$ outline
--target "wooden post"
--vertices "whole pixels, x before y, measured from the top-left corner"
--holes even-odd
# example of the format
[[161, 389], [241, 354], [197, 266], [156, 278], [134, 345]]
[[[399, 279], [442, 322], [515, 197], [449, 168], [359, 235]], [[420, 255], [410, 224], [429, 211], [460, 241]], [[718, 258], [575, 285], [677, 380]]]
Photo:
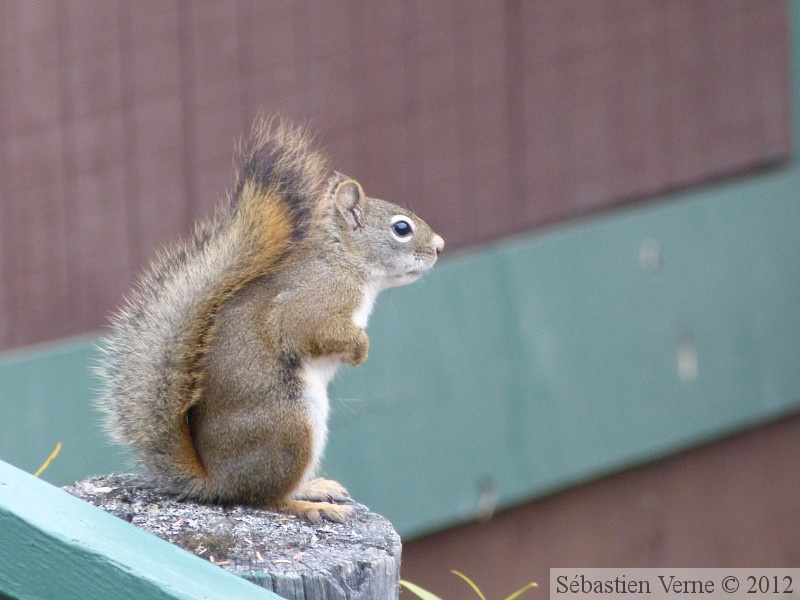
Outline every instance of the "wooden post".
[[112, 475], [91, 478], [64, 488], [70, 493], [145, 530], [287, 599], [308, 600], [398, 598], [401, 540], [389, 521], [356, 503], [356, 518], [345, 524], [326, 522], [316, 525], [299, 518], [246, 507], [221, 507], [182, 502], [156, 491], [141, 477], [134, 475]]

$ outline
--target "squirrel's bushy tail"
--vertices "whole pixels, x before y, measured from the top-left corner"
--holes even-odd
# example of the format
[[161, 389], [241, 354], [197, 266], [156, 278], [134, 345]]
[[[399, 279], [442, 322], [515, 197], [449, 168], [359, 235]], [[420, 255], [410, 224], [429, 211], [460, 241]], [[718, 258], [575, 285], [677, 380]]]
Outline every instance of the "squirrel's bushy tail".
[[96, 368], [102, 383], [97, 404], [105, 416], [105, 423], [112, 437], [135, 448], [146, 466], [163, 484], [183, 490], [201, 487], [205, 472], [192, 443], [187, 420], [188, 410], [202, 397], [205, 371], [204, 359], [214, 335], [216, 317], [221, 306], [249, 281], [271, 272], [306, 234], [311, 225], [320, 195], [326, 193], [327, 165], [303, 131], [281, 120], [258, 121], [243, 156], [234, 190], [212, 220], [197, 225], [191, 240], [165, 249], [152, 263], [120, 311], [111, 319], [111, 332], [100, 344], [103, 356]]

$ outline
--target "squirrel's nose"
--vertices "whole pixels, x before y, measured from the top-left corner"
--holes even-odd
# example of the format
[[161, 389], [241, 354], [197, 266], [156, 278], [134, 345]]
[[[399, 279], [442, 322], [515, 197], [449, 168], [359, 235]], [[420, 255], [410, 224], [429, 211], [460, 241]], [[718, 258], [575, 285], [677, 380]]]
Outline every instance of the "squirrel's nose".
[[435, 250], [437, 255], [443, 251], [445, 242], [441, 236], [435, 235], [433, 238], [433, 246]]

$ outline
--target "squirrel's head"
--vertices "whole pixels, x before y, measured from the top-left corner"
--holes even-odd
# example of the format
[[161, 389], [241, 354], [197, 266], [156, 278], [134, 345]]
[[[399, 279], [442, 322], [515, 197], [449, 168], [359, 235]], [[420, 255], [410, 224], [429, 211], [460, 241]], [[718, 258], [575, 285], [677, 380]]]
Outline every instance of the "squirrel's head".
[[341, 243], [347, 247], [348, 253], [359, 258], [359, 263], [367, 265], [373, 270], [368, 276], [380, 282], [381, 287], [392, 287], [411, 283], [433, 266], [444, 247], [444, 240], [432, 230], [428, 224], [411, 211], [382, 200], [366, 197], [360, 185], [354, 180], [337, 173], [331, 180], [330, 190]]

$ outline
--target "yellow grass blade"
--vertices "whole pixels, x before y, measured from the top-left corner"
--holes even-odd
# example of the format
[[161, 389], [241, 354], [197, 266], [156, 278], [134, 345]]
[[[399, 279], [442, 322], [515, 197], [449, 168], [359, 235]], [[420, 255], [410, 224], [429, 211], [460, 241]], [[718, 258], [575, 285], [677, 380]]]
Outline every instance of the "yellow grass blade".
[[413, 593], [417, 595], [420, 599], [425, 600], [442, 600], [441, 598], [432, 593], [425, 590], [417, 585], [404, 580], [400, 580], [400, 585], [406, 588]]
[[454, 570], [450, 571], [462, 579], [474, 590], [481, 600], [487, 600], [485, 596], [477, 586], [474, 582], [461, 572]]
[[516, 600], [524, 593], [530, 589], [538, 587], [538, 584], [535, 582], [531, 582], [522, 588], [518, 590], [506, 598], [505, 600]]
[[35, 477], [39, 477], [48, 467], [60, 452], [62, 446], [61, 442], [58, 442], [54, 450], [34, 475]]

